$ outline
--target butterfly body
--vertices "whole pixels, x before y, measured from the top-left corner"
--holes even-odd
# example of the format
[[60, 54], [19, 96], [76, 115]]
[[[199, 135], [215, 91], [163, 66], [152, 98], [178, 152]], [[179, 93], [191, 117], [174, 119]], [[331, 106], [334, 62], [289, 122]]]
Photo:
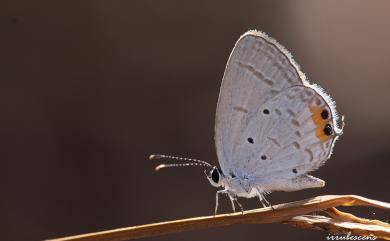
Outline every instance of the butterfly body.
[[[307, 174], [318, 169], [331, 156], [334, 144], [343, 131], [337, 124], [338, 118], [333, 100], [318, 86], [310, 84], [288, 51], [273, 39], [264, 33], [257, 31], [247, 31], [237, 42], [229, 58], [222, 82], [217, 105], [215, 124], [215, 141], [217, 154], [220, 168], [214, 166], [207, 176], [212, 186], [223, 187], [216, 194], [216, 212], [218, 207], [218, 194], [227, 194], [231, 201], [234, 210], [237, 197], [243, 197], [247, 198], [258, 197], [264, 206], [269, 205], [264, 195], [274, 191], [295, 191], [308, 188], [316, 188], [325, 186], [325, 181]], [[195, 165], [205, 165], [201, 163]]]

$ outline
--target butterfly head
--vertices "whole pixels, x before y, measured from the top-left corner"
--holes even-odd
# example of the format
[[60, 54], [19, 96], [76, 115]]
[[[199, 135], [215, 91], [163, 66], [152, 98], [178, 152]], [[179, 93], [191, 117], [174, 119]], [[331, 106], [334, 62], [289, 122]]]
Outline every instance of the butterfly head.
[[219, 187], [222, 186], [222, 181], [224, 177], [224, 176], [220, 168], [215, 166], [214, 166], [209, 173], [208, 175], [206, 172], [207, 171], [205, 171], [208, 181], [209, 179], [210, 184], [215, 187]]

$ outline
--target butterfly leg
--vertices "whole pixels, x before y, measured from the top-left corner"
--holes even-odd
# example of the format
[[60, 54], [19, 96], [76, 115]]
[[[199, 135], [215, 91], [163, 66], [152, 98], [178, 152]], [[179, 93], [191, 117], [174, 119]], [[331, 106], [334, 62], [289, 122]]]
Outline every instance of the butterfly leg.
[[236, 212], [234, 201], [236, 201], [239, 206], [242, 213], [244, 212], [243, 206], [238, 201], [236, 197], [232, 195], [225, 189], [224, 190], [220, 190], [216, 192], [216, 204], [214, 216], [215, 214], [216, 216], [219, 204], [219, 194], [227, 194], [231, 203], [233, 211], [234, 212]]
[[265, 197], [263, 195], [263, 200], [267, 203], [265, 204], [269, 206], [267, 207], [271, 207], [272, 210], [274, 210], [273, 206], [269, 203]]
[[268, 206], [264, 203], [264, 202], [262, 197], [260, 196], [259, 195], [259, 199], [263, 207], [264, 208]]
[[274, 210], [274, 209], [270, 203], [266, 200], [263, 194], [259, 193], [258, 196], [261, 203], [264, 208], [269, 207], [273, 208], [271, 209]]
[[242, 204], [238, 201], [237, 197], [235, 198], [234, 199], [239, 206], [242, 214], [244, 214], [244, 210]]
[[216, 216], [219, 204], [219, 194], [224, 194], [222, 193], [227, 194], [229, 195], [227, 191], [228, 190], [223, 189], [225, 190], [218, 190], [216, 193], [216, 203], [214, 216], [215, 214]]
[[235, 200], [233, 196], [228, 193], [227, 193], [232, 205], [233, 212], [235, 212], [235, 207], [234, 200]]

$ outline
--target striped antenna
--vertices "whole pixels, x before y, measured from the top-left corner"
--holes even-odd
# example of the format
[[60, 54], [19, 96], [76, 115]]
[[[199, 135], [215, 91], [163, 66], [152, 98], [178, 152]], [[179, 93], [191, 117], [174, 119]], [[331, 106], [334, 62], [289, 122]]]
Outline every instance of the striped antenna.
[[153, 154], [149, 156], [150, 161], [151, 160], [164, 159], [169, 159], [183, 161], [190, 161], [186, 163], [162, 164], [158, 165], [155, 169], [157, 171], [163, 168], [170, 167], [175, 167], [194, 166], [201, 166], [212, 167], [212, 165], [204, 161], [196, 159], [181, 157], [172, 156], [159, 154]]

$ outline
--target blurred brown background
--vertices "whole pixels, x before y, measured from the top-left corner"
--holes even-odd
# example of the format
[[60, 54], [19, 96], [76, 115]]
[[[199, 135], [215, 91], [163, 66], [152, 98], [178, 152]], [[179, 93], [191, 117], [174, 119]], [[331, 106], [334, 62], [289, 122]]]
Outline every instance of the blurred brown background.
[[[213, 213], [216, 189], [210, 186], [201, 168], [172, 169], [154, 173], [154, 166], [158, 163], [147, 160], [149, 153], [164, 153], [194, 157], [217, 163], [213, 140], [214, 116], [220, 83], [229, 54], [238, 37], [248, 29], [258, 29], [267, 32], [290, 50], [310, 80], [321, 85], [338, 103], [338, 111], [346, 116], [346, 125], [344, 134], [337, 144], [332, 157], [315, 175], [327, 181], [326, 188], [287, 193], [274, 193], [267, 197], [274, 204], [325, 194], [356, 194], [390, 202], [389, 182], [390, 88], [390, 1], [385, 1], [198, 1], [144, 1], [2, 1], [0, 9], [1, 48], [0, 55], [0, 101], [1, 219], [0, 223], [2, 240], [36, 240]], [[170, 235], [146, 240], [325, 240], [326, 232], [300, 230], [286, 225], [242, 225]], [[388, 213], [369, 208], [356, 208], [356, 212], [364, 217], [388, 220]], [[258, 200], [240, 200], [247, 209], [259, 206]], [[230, 212], [230, 202], [224, 197], [221, 201], [221, 211]]]

